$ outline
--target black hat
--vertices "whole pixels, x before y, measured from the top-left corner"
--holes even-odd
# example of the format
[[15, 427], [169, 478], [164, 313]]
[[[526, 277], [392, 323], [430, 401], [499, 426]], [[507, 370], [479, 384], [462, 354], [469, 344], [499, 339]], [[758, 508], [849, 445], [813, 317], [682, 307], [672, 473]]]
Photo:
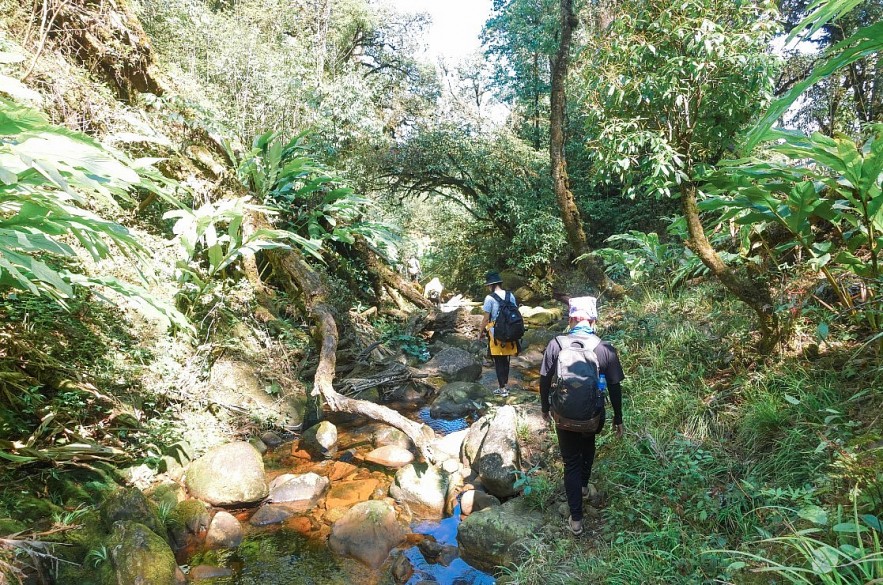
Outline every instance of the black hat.
[[495, 284], [501, 284], [502, 280], [498, 272], [490, 271], [486, 274], [485, 285], [488, 286]]

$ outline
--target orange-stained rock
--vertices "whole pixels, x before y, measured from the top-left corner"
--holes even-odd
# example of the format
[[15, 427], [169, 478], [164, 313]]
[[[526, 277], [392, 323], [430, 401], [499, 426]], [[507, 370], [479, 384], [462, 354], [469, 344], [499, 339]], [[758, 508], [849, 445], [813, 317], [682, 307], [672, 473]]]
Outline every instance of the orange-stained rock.
[[305, 516], [297, 516], [292, 518], [287, 522], [287, 526], [299, 533], [305, 535], [313, 531], [313, 524], [310, 518]]
[[352, 464], [340, 461], [334, 461], [328, 469], [327, 472], [327, 476], [332, 482], [346, 479], [355, 474], [359, 471], [359, 468]]
[[346, 481], [333, 483], [326, 497], [326, 509], [331, 510], [335, 508], [348, 507], [360, 502], [368, 501], [379, 483], [376, 479], [365, 479], [367, 480]]
[[291, 452], [292, 456], [298, 459], [311, 459], [311, 456], [306, 450], [300, 449], [298, 444], [296, 443], [292, 448]]

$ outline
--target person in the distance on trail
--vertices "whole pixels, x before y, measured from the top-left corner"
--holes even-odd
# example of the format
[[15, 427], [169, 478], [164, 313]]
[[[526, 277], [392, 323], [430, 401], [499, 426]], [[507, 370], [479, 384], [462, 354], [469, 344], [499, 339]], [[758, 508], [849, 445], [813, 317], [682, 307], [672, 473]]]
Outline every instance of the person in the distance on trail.
[[[603, 430], [606, 414], [602, 408], [600, 415], [600, 425], [595, 433], [580, 433], [556, 427], [560, 452], [565, 465], [564, 476], [565, 490], [570, 511], [568, 526], [573, 534], [578, 535], [583, 532], [583, 496], [588, 494], [588, 487], [596, 450], [596, 436]], [[621, 383], [625, 376], [617, 353], [612, 345], [597, 338], [595, 328], [598, 318], [597, 299], [593, 297], [578, 297], [569, 300], [569, 336], [579, 336], [586, 339], [594, 336], [597, 346], [593, 349], [598, 361], [599, 373], [606, 377], [608, 395], [614, 412], [613, 425], [618, 438], [623, 437], [622, 398]], [[546, 348], [540, 371], [540, 392], [542, 416], [547, 421], [551, 420], [550, 407], [550, 395], [557, 370], [557, 361], [562, 348], [554, 338]]]
[[517, 306], [517, 303], [513, 294], [503, 289], [501, 276], [496, 272], [487, 272], [485, 286], [488, 286], [489, 293], [486, 297], [483, 304], [484, 317], [479, 330], [478, 339], [482, 339], [486, 332], [488, 336], [488, 346], [490, 355], [493, 360], [499, 388], [493, 391], [494, 395], [502, 397], [508, 396], [508, 390], [507, 386], [509, 377], [511, 356], [518, 354], [518, 342], [500, 342], [494, 339], [494, 324], [500, 312], [500, 301], [505, 300], [507, 296], [511, 302]]
[[420, 278], [421, 274], [421, 267], [419, 261], [416, 257], [412, 255], [407, 261], [407, 271], [411, 282], [418, 282]]

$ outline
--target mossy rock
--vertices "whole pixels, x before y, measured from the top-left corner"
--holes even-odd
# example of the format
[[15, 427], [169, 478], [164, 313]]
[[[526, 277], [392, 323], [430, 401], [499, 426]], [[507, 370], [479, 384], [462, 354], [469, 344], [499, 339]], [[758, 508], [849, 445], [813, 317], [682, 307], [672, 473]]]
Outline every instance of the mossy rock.
[[64, 509], [48, 500], [26, 495], [21, 497], [16, 503], [16, 510], [21, 520], [29, 524], [41, 521], [48, 521], [52, 519], [54, 515], [60, 515], [64, 514]]
[[28, 528], [25, 524], [17, 520], [10, 518], [0, 518], [0, 537], [9, 535], [24, 531]]
[[155, 486], [148, 490], [147, 495], [149, 499], [157, 505], [160, 509], [165, 508], [170, 511], [178, 505], [179, 501], [179, 496], [182, 492], [182, 488], [177, 483], [168, 483]]
[[199, 500], [189, 499], [178, 503], [169, 516], [169, 532], [175, 545], [180, 546], [186, 545], [189, 535], [197, 535], [202, 531], [207, 530], [209, 524], [210, 518], [208, 510], [205, 504]]
[[177, 566], [174, 554], [166, 541], [158, 536], [145, 525], [130, 521], [120, 521], [115, 523], [107, 547], [116, 585], [170, 585], [175, 583]]
[[101, 506], [100, 510], [101, 520], [105, 528], [109, 530], [119, 521], [127, 521], [136, 522], [146, 526], [156, 534], [164, 539], [167, 539], [167, 532], [164, 524], [159, 516], [157, 505], [152, 502], [137, 488], [120, 489], [109, 496]]

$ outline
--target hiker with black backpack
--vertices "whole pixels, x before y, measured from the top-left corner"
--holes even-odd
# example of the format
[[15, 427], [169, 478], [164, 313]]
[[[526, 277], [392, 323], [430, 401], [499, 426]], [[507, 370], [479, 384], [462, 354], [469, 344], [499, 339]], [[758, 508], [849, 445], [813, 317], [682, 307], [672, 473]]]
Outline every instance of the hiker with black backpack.
[[623, 436], [621, 380], [625, 377], [615, 348], [595, 335], [595, 326], [598, 318], [597, 299], [593, 297], [577, 297], [569, 300], [569, 333], [551, 340], [545, 351], [540, 371], [540, 391], [542, 415], [546, 421], [554, 420], [561, 454], [564, 464], [564, 476], [565, 490], [570, 511], [568, 527], [575, 536], [583, 533], [583, 497], [588, 494], [588, 486], [596, 451], [596, 436], [602, 431], [605, 421], [605, 394], [609, 394], [609, 399], [614, 411], [613, 423], [618, 439]]
[[496, 272], [487, 272], [485, 283], [489, 290], [483, 304], [484, 317], [481, 324], [478, 335], [479, 341], [487, 332], [488, 338], [488, 352], [493, 360], [499, 388], [493, 391], [494, 395], [502, 397], [508, 397], [508, 382], [511, 356], [519, 353], [519, 342], [524, 333], [524, 324], [517, 307], [517, 303], [513, 294], [503, 289], [501, 276]]

